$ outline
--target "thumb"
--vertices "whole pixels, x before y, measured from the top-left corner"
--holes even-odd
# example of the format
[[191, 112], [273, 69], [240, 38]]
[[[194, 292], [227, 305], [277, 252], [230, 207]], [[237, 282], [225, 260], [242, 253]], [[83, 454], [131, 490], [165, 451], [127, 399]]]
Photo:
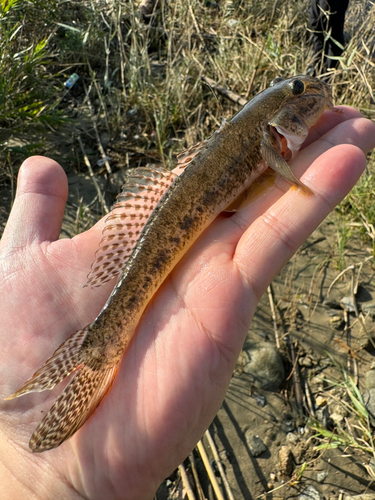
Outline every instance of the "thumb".
[[54, 241], [59, 237], [63, 215], [68, 193], [68, 185], [66, 175], [61, 166], [53, 160], [40, 156], [27, 158], [19, 170], [16, 197], [1, 242], [2, 246], [7, 245], [9, 250], [26, 246], [35, 243], [40, 243], [44, 241]]

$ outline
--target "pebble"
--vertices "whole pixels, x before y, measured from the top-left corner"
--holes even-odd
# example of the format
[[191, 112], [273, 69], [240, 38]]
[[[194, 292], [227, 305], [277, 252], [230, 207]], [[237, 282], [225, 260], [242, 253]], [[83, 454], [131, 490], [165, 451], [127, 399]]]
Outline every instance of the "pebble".
[[346, 296], [348, 297], [343, 297], [340, 302], [341, 307], [348, 312], [351, 313], [355, 312], [356, 309], [355, 306], [352, 296]]
[[291, 432], [290, 432], [286, 435], [286, 439], [288, 442], [289, 443], [294, 445], [295, 444], [299, 441], [299, 436]]
[[265, 397], [261, 395], [256, 395], [255, 397], [254, 395], [254, 399], [256, 403], [256, 404], [262, 408], [265, 407], [265, 406], [267, 402]]
[[322, 497], [318, 491], [311, 485], [307, 487], [299, 497], [299, 500], [322, 500]]
[[318, 407], [322, 407], [327, 405], [327, 399], [325, 397], [321, 396], [317, 396], [315, 399], [316, 406]]
[[283, 362], [282, 358], [275, 346], [266, 342], [260, 342], [255, 344], [250, 348], [243, 352], [243, 363], [244, 361], [243, 371], [252, 377], [252, 382], [255, 387], [267, 390], [277, 390], [284, 381], [285, 374]]
[[332, 413], [330, 416], [331, 420], [335, 422], [338, 426], [339, 425], [344, 421], [344, 416], [340, 414], [336, 413]]
[[303, 366], [309, 368], [313, 366], [313, 360], [311, 356], [307, 355], [305, 357], [301, 358], [300, 358], [298, 362], [300, 366]]
[[251, 454], [255, 457], [259, 456], [261, 454], [267, 450], [267, 447], [259, 436], [255, 435], [249, 431], [248, 430], [245, 434], [246, 440], [248, 444]]
[[317, 482], [322, 483], [324, 480], [329, 474], [327, 471], [323, 471], [319, 473], [317, 473]]
[[289, 447], [285, 445], [280, 447], [279, 454], [278, 475], [282, 477], [282, 476], [286, 476], [290, 477], [293, 471], [294, 466], [293, 463], [293, 456], [291, 451]]

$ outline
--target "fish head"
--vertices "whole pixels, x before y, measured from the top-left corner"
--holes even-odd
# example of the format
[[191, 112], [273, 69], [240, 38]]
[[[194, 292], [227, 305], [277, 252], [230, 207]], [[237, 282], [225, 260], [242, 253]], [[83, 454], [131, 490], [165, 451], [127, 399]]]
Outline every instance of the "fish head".
[[330, 86], [325, 82], [313, 77], [305, 76], [298, 76], [287, 79], [277, 78], [271, 82], [270, 89], [273, 95], [277, 96], [279, 103], [279, 107], [274, 112], [268, 122], [275, 139], [278, 150], [287, 161], [293, 157], [307, 137], [309, 129], [317, 122], [325, 109], [334, 109]]

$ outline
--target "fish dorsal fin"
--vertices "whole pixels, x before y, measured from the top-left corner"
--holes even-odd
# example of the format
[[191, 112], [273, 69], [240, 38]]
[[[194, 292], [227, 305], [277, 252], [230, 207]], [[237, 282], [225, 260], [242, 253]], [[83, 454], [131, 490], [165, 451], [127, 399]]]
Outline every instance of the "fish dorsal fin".
[[206, 139], [180, 152], [177, 156], [177, 168], [181, 170], [185, 169], [187, 166], [199, 153], [208, 143], [211, 139]]
[[227, 124], [227, 121], [224, 119], [219, 129], [214, 132], [209, 138], [197, 143], [182, 151], [177, 155], [177, 161], [178, 159], [177, 167], [175, 170], [179, 176], [182, 172], [198, 154], [216, 138], [224, 128]]
[[116, 200], [109, 215], [106, 219], [101, 242], [95, 255], [96, 259], [93, 264], [85, 286], [97, 287], [111, 280], [121, 272], [133, 249], [146, 223], [157, 204], [173, 182], [177, 175], [165, 168], [153, 165], [129, 170], [127, 180]]

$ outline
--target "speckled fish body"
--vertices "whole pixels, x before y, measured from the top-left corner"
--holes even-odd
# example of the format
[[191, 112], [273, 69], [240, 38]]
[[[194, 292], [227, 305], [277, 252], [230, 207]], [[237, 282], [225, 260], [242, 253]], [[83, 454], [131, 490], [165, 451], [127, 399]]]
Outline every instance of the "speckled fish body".
[[95, 410], [111, 386], [121, 359], [147, 306], [158, 289], [177, 263], [218, 214], [227, 209], [234, 210], [244, 205], [241, 195], [258, 176], [269, 166], [285, 178], [301, 187], [302, 191], [309, 192], [293, 175], [286, 162], [299, 148], [306, 137], [309, 129], [318, 119], [325, 108], [333, 109], [329, 87], [315, 78], [301, 76], [286, 80], [276, 79], [271, 86], [256, 96], [229, 122], [204, 143], [179, 155], [180, 176], [158, 167], [145, 167], [132, 172], [107, 221], [102, 242], [87, 284], [97, 286], [119, 274], [118, 282], [103, 309], [93, 323], [72, 335], [34, 375], [28, 382], [9, 398], [17, 397], [30, 392], [50, 390], [74, 371], [73, 378], [30, 438], [30, 446], [33, 451], [40, 452], [56, 447], [73, 434]]

